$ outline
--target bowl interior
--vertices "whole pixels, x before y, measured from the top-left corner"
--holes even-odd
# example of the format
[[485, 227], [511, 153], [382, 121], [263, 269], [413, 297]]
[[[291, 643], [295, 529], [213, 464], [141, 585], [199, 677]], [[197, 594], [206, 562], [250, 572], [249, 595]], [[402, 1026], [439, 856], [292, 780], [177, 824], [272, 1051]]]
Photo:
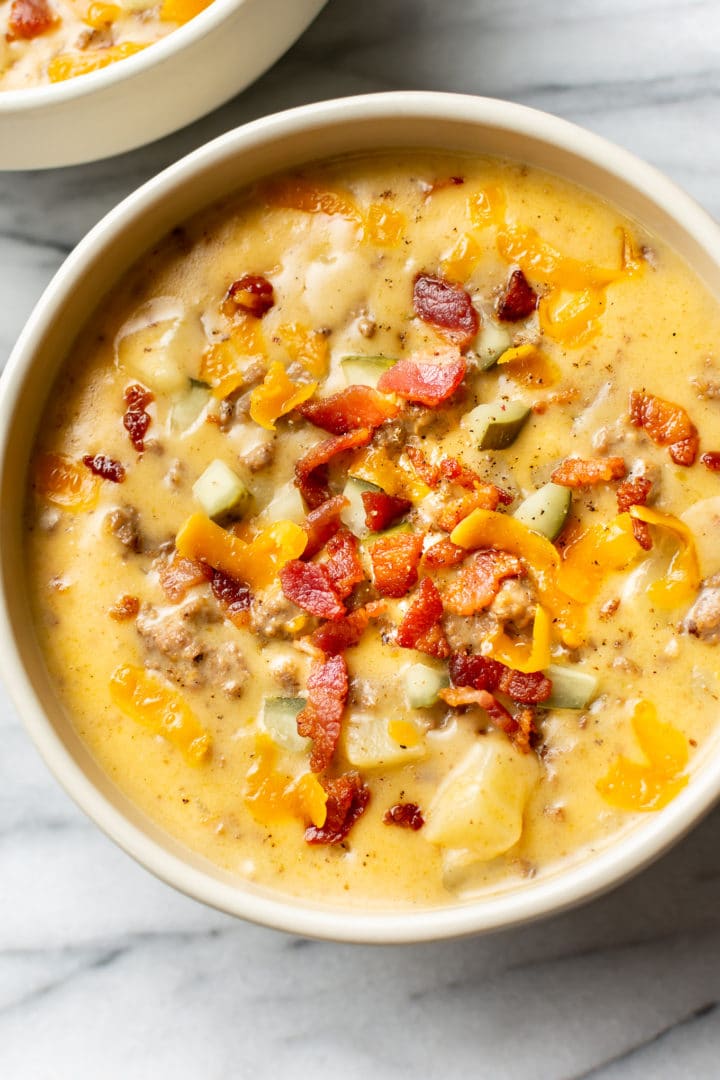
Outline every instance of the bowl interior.
[[78, 803], [105, 831], [148, 868], [181, 890], [219, 908], [266, 924], [309, 935], [359, 941], [405, 941], [438, 938], [507, 926], [567, 907], [614, 884], [656, 856], [685, 832], [720, 794], [720, 755], [713, 744], [705, 747], [691, 785], [664, 810], [641, 820], [600, 851], [582, 855], [555, 873], [457, 907], [399, 913], [388, 904], [352, 912], [285, 897], [239, 881], [178, 844], [133, 807], [92, 760], [59, 705], [34, 636], [23, 578], [22, 525], [26, 468], [39, 417], [58, 370], [88, 314], [136, 259], [167, 231], [207, 205], [263, 175], [316, 159], [351, 152], [416, 147], [509, 157], [565, 177], [607, 199], [654, 231], [685, 258], [716, 295], [720, 296], [720, 234], [716, 225], [685, 195], [648, 166], [581, 129], [520, 106], [452, 95], [390, 94], [326, 103], [271, 117], [225, 135], [161, 174], [112, 211], [74, 251], [49, 287], [21, 337], [3, 378], [0, 406], [1, 591], [0, 638], [7, 682], [30, 732], [51, 769]]

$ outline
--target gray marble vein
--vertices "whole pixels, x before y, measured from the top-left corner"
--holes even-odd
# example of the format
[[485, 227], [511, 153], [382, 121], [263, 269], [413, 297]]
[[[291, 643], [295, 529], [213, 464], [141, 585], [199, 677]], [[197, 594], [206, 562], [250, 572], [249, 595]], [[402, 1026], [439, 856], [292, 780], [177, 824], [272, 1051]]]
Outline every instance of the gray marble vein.
[[[352, 947], [305, 941], [234, 921], [180, 896], [139, 868], [91, 825], [48, 775], [6, 697], [0, 695], [0, 1072], [2, 1080], [159, 1080], [310, 1077], [314, 1080], [473, 1077], [513, 1080], [666, 1080], [720, 1076], [720, 810], [660, 862], [608, 896], [577, 910], [519, 931], [466, 941], [399, 948]], [[304, 38], [252, 88], [214, 114], [148, 148], [84, 167], [0, 177], [0, 366], [48, 280], [77, 241], [116, 202], [165, 165], [228, 128], [277, 109], [330, 97], [397, 88], [442, 89], [510, 98], [582, 123], [650, 160], [686, 187], [711, 212], [720, 216], [720, 9], [710, 0], [444, 0], [332, 0]]]

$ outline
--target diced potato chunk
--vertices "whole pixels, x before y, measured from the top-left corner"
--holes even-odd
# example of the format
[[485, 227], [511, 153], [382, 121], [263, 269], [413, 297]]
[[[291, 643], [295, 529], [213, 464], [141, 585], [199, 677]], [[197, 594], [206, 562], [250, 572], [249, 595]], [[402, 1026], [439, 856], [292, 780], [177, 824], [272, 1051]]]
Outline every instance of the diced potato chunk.
[[714, 496], [694, 503], [681, 516], [681, 520], [692, 530], [699, 562], [701, 575], [705, 577], [709, 577], [720, 571], [720, 546], [717, 539], [720, 534], [720, 496]]
[[146, 305], [121, 330], [116, 340], [116, 357], [119, 365], [158, 393], [174, 393], [186, 390], [189, 376], [197, 369], [199, 358], [206, 343], [203, 329], [198, 319], [179, 316], [168, 303], [165, 312], [158, 302], [154, 306]]
[[[351, 765], [365, 769], [383, 766], [394, 766], [425, 757], [427, 752], [424, 739], [420, 738], [415, 745], [402, 745], [391, 736], [386, 718], [365, 714], [356, 714], [345, 721], [343, 735], [343, 751]], [[418, 725], [418, 733], [423, 734], [425, 730]]]
[[539, 764], [534, 754], [519, 753], [504, 736], [491, 734], [480, 738], [463, 759], [447, 776], [438, 789], [427, 811], [424, 835], [427, 840], [439, 846], [468, 852], [468, 861], [491, 860], [514, 846], [521, 837], [524, 809], [531, 791], [539, 776]]

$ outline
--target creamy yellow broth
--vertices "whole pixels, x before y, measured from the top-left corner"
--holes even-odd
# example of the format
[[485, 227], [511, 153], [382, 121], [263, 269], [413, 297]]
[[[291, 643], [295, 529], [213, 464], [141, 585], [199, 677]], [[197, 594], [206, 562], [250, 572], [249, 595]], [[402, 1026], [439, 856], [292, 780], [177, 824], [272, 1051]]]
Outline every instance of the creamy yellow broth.
[[[549, 175], [502, 161], [404, 154], [337, 161], [243, 193], [182, 226], [142, 259], [96, 313], [73, 350], [50, 397], [28, 486], [28, 569], [38, 633], [51, 675], [81, 738], [122, 791], [170, 834], [223, 868], [275, 890], [361, 907], [447, 904], [554, 871], [568, 860], [586, 857], [636, 821], [640, 807], [632, 792], [608, 793], [607, 779], [645, 769], [664, 803], [681, 789], [716, 722], [719, 685], [712, 576], [720, 570], [718, 544], [720, 478], [699, 460], [684, 468], [627, 417], [630, 391], [646, 391], [685, 408], [699, 431], [701, 454], [715, 449], [720, 391], [718, 305], [684, 263], [656, 238], [592, 195]], [[597, 676], [597, 687], [585, 709], [535, 709], [535, 748], [522, 754], [478, 706], [409, 708], [404, 676], [411, 664], [446, 665], [395, 643], [395, 629], [416, 590], [394, 600], [345, 654], [351, 686], [339, 748], [325, 776], [349, 770], [348, 743], [360, 725], [381, 725], [398, 761], [356, 764], [371, 797], [366, 810], [339, 845], [311, 846], [304, 839], [314, 804], [287, 797], [280, 811], [251, 796], [274, 755], [273, 776], [308, 776], [308, 750], [292, 751], [259, 734], [264, 696], [306, 695], [307, 678], [317, 660], [301, 646], [319, 621], [283, 599], [280, 583], [254, 590], [252, 625], [237, 625], [225, 616], [204, 581], [172, 603], [158, 577], [185, 522], [200, 509], [192, 486], [216, 458], [228, 465], [252, 493], [249, 506], [217, 519], [245, 539], [298, 506], [293, 467], [303, 453], [330, 436], [293, 412], [277, 418], [274, 432], [255, 422], [247, 411], [272, 362], [280, 362], [297, 388], [317, 381], [319, 398], [345, 389], [341, 358], [360, 355], [402, 359], [448, 348], [447, 336], [415, 315], [412, 282], [420, 271], [461, 283], [472, 298], [483, 327], [466, 352], [467, 370], [461, 391], [440, 407], [405, 406], [415, 432], [401, 431], [434, 462], [449, 454], [514, 496], [496, 511], [509, 516], [566, 458], [620, 456], [632, 475], [643, 470], [652, 481], [649, 505], [674, 519], [687, 513], [700, 568], [679, 603], [662, 610], [647, 587], [664, 579], [679, 539], [670, 529], [651, 525], [652, 551], [635, 544], [624, 568], [603, 570], [596, 593], [585, 602], [581, 644], [551, 629], [552, 662]], [[143, 669], [187, 706], [213, 745], [198, 764], [111, 699], [110, 682], [121, 664]], [[37, 472], [48, 451], [81, 463], [84, 455], [104, 454], [125, 465], [124, 483], [97, 479], [91, 509], [63, 506]], [[507, 449], [481, 450], [462, 418], [479, 404], [509, 399], [537, 408]], [[556, 548], [618, 515], [615, 480], [573, 490], [571, 519]], [[261, 318], [234, 317], [225, 300], [230, 284], [246, 274], [262, 275], [273, 285], [275, 303]], [[498, 322], [496, 305], [518, 264], [540, 298], [540, 310], [517, 322]], [[137, 382], [154, 393], [144, 452], [136, 453], [122, 424], [124, 390]], [[225, 373], [242, 372], [226, 399], [189, 383], [207, 376], [209, 348], [236, 343]], [[441, 495], [414, 496], [408, 522], [430, 542], [446, 536], [431, 519]], [[418, 831], [384, 823], [385, 812], [397, 803], [416, 803], [426, 822]], [[545, 254], [533, 267], [506, 239], [532, 227]], [[176, 624], [184, 611], [184, 637], [172, 655], [157, 648], [157, 630]], [[482, 369], [490, 351], [524, 345], [532, 356]], [[637, 708], [656, 711], [653, 748], [632, 724]], [[590, 306], [570, 324], [558, 318], [559, 306], [583, 293]], [[349, 606], [376, 597], [366, 541], [360, 547], [368, 577]], [[578, 265], [551, 280], [547, 246]], [[119, 622], [108, 614], [123, 596], [136, 598], [139, 612]], [[474, 652], [491, 650], [479, 620], [465, 628]], [[350, 462], [346, 455], [331, 466], [333, 483], [342, 491]], [[198, 659], [177, 658], [188, 638], [203, 645]], [[533, 619], [511, 625], [506, 632], [527, 642]], [[463, 619], [443, 616], [456, 650]], [[701, 634], [690, 612], [698, 594], [705, 605]], [[442, 590], [458, 567], [433, 574]], [[667, 759], [654, 773], [653, 754]]]
[[210, 0], [164, 0], [156, 4], [145, 0], [126, 0], [90, 2], [86, 0], [0, 0], [0, 89], [19, 89], [62, 81], [100, 69], [138, 52], [165, 36], [207, 7]]

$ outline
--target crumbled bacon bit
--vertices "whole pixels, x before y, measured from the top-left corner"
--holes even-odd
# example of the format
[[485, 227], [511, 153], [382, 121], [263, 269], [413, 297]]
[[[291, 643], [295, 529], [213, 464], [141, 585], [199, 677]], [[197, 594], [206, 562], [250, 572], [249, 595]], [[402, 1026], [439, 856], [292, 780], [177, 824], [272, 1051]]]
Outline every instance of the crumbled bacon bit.
[[419, 533], [400, 533], [379, 538], [368, 546], [376, 588], [381, 594], [394, 598], [402, 597], [415, 585], [418, 579], [417, 568], [422, 551], [424, 536]]
[[438, 691], [438, 696], [452, 707], [461, 707], [467, 705], [476, 705], [485, 710], [496, 727], [505, 732], [508, 736], [513, 737], [518, 730], [518, 723], [501, 703], [496, 700], [490, 692], [484, 689], [476, 689], [469, 687], [445, 688]]
[[346, 613], [345, 607], [336, 591], [326, 565], [321, 563], [306, 563], [296, 558], [285, 564], [280, 571], [280, 580], [284, 596], [312, 615], [333, 620], [342, 618]]
[[342, 494], [326, 500], [308, 514], [303, 526], [308, 535], [308, 541], [302, 556], [304, 561], [309, 560], [323, 548], [328, 541], [340, 528], [340, 516], [343, 510], [348, 505], [348, 501]]
[[498, 303], [497, 312], [499, 320], [506, 322], [517, 322], [530, 316], [537, 306], [538, 299], [537, 295], [529, 284], [522, 270], [518, 269], [513, 272], [510, 278], [504, 295]]
[[467, 368], [465, 359], [453, 350], [452, 355], [444, 361], [433, 358], [420, 360], [408, 359], [400, 360], [381, 375], [377, 385], [379, 390], [384, 393], [393, 393], [409, 401], [421, 403], [429, 407], [435, 407], [451, 398], [463, 382]]
[[365, 523], [368, 529], [374, 532], [382, 531], [388, 528], [411, 509], [412, 505], [411, 501], [381, 492], [366, 491], [361, 494], [365, 515]]
[[158, 570], [160, 584], [168, 599], [174, 603], [182, 601], [190, 588], [203, 583], [207, 581], [212, 572], [201, 563], [179, 556], [175, 550], [169, 559], [163, 559]]
[[296, 411], [316, 426], [336, 435], [342, 435], [362, 428], [374, 430], [388, 420], [397, 417], [401, 407], [371, 387], [360, 385], [351, 385], [344, 390], [326, 398], [308, 400], [297, 407]]
[[325, 565], [329, 577], [338, 596], [343, 599], [351, 593], [356, 585], [365, 580], [366, 575], [359, 557], [357, 539], [347, 528], [342, 528], [328, 541], [326, 549], [329, 557]]
[[452, 682], [454, 687], [470, 687], [474, 689], [492, 691], [499, 690], [521, 704], [538, 704], [548, 699], [552, 691], [552, 682], [542, 672], [524, 673], [513, 670], [500, 662], [488, 657], [464, 653], [454, 653], [450, 658], [449, 669]]
[[698, 431], [684, 408], [673, 403], [643, 392], [632, 391], [630, 395], [630, 420], [633, 425], [644, 429], [656, 445], [669, 448], [670, 458], [678, 465], [689, 466], [693, 464], [696, 458], [699, 445]]
[[455, 544], [448, 538], [444, 538], [435, 543], [424, 552], [423, 558], [426, 565], [433, 567], [450, 567], [458, 565], [468, 556], [468, 550]]
[[460, 285], [435, 276], [419, 273], [415, 279], [413, 293], [413, 304], [418, 317], [446, 336], [461, 350], [468, 348], [478, 332], [480, 323], [478, 312], [474, 307], [469, 293]]
[[438, 487], [442, 479], [440, 467], [432, 464], [428, 461], [423, 451], [418, 447], [410, 445], [405, 448], [406, 454], [418, 475], [429, 488], [434, 489]]
[[[336, 655], [326, 660], [314, 663], [307, 683], [307, 705], [297, 716], [297, 729], [300, 736], [314, 741], [309, 765], [313, 772], [320, 772], [329, 766], [333, 758], [340, 735], [342, 717], [348, 694], [348, 677], [347, 666], [342, 656]], [[329, 806], [327, 827], [331, 815]]]
[[[619, 485], [616, 493], [618, 508], [621, 513], [628, 511], [632, 505], [646, 505], [648, 496], [652, 485], [650, 480], [642, 475], [634, 478], [629, 478]], [[634, 517], [632, 524], [634, 536], [641, 548], [649, 551], [652, 547], [652, 537], [649, 524]]]
[[455, 499], [448, 501], [440, 510], [437, 517], [437, 526], [444, 531], [450, 532], [470, 513], [477, 508], [494, 511], [501, 503], [507, 505], [508, 499], [512, 503], [512, 496], [491, 484], [483, 484]]
[[112, 482], [117, 483], [121, 483], [125, 481], [126, 473], [124, 466], [119, 462], [111, 458], [101, 454], [95, 455], [85, 455], [82, 459], [84, 464], [89, 468], [92, 473]]
[[720, 472], [720, 452], [707, 452], [702, 455], [700, 460], [705, 467], [712, 472]]
[[247, 584], [218, 570], [213, 570], [210, 582], [212, 592], [222, 607], [227, 618], [237, 625], [245, 625], [248, 619], [248, 615], [251, 602], [251, 593]]
[[377, 617], [385, 611], [386, 605], [384, 601], [374, 601], [364, 606], [355, 610], [343, 618], [333, 622], [325, 622], [310, 635], [308, 640], [313, 647], [328, 655], [337, 655], [354, 646], [360, 641], [370, 620]]
[[370, 799], [370, 792], [358, 773], [353, 771], [336, 778], [324, 778], [321, 782], [328, 795], [326, 807], [327, 813], [325, 824], [321, 827], [309, 826], [305, 832], [305, 839], [307, 843], [315, 845], [331, 845], [340, 843], [345, 839], [353, 825], [364, 813]]
[[517, 749], [522, 753], [529, 753], [538, 734], [537, 728], [535, 722], [535, 715], [531, 708], [525, 707], [516, 711], [515, 718], [518, 728], [511, 736], [512, 741]]
[[583, 459], [575, 457], [571, 457], [564, 460], [552, 473], [551, 480], [559, 485], [571, 488], [577, 488], [622, 479], [626, 474], [626, 467], [624, 461], [621, 457], [614, 457]]
[[442, 479], [470, 490], [487, 486], [476, 472], [453, 457], [444, 457], [439, 464], [439, 469]]
[[128, 433], [133, 446], [139, 454], [144, 450], [144, 439], [152, 419], [145, 409], [154, 399], [154, 395], [140, 384], [132, 384], [124, 390], [124, 399], [126, 406], [126, 410], [123, 416], [123, 424]]
[[417, 639], [416, 646], [417, 650], [438, 659], [446, 659], [450, 654], [451, 648], [444, 630], [441, 624], [437, 623], [428, 630], [427, 632]]
[[275, 301], [273, 286], [264, 276], [247, 274], [231, 284], [222, 305], [223, 313], [230, 318], [239, 310], [258, 319], [265, 315], [274, 305]]
[[308, 506], [313, 510], [331, 497], [328, 487], [328, 462], [337, 455], [348, 450], [360, 448], [368, 445], [374, 432], [370, 429], [360, 429], [345, 435], [335, 436], [316, 445], [301, 458], [295, 464], [295, 482]]
[[417, 831], [424, 826], [424, 819], [418, 805], [414, 803], [398, 803], [389, 808], [385, 813], [383, 817], [384, 823], [388, 825], [396, 825]]
[[122, 595], [115, 604], [110, 607], [108, 613], [113, 620], [118, 621], [125, 621], [135, 617], [138, 613], [140, 608], [140, 601], [138, 597], [133, 595]]
[[51, 28], [56, 22], [56, 17], [46, 0], [12, 0], [7, 26], [8, 30], [7, 36], [8, 40], [21, 39], [28, 40], [41, 35]]
[[471, 616], [490, 606], [500, 589], [502, 582], [508, 578], [522, 576], [525, 571], [522, 561], [510, 553], [492, 550], [484, 550], [470, 557], [446, 587], [443, 593], [443, 601], [450, 612], [464, 616]]
[[447, 657], [450, 653], [449, 645], [440, 624], [443, 614], [443, 604], [437, 588], [430, 578], [422, 579], [409, 607], [397, 629], [396, 640], [401, 647], [422, 651], [441, 659]]

